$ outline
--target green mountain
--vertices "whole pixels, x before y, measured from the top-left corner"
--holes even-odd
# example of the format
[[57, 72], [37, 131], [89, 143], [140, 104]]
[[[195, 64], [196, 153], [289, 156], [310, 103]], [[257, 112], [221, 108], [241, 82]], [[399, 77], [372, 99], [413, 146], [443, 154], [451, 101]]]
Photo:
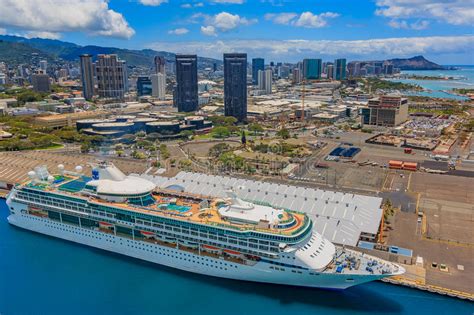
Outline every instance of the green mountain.
[[53, 56], [41, 50], [35, 48], [23, 43], [17, 42], [11, 42], [5, 41], [0, 38], [0, 61], [4, 61], [8, 64], [16, 64], [27, 63], [31, 62], [32, 58], [39, 58], [48, 60], [48, 62], [52, 62], [55, 58]]
[[[49, 59], [53, 59], [60, 58], [69, 61], [78, 61], [81, 54], [90, 54], [94, 56], [101, 54], [116, 54], [122, 59], [126, 61], [129, 66], [134, 67], [138, 66], [145, 67], [152, 67], [153, 63], [153, 59], [155, 55], [163, 56], [169, 62], [174, 62], [175, 54], [170, 52], [150, 50], [152, 49], [134, 50], [124, 49], [112, 47], [91, 46], [80, 46], [73, 43], [65, 42], [59, 40], [43, 39], [37, 38], [29, 39], [17, 36], [4, 35], [0, 37], [0, 41], [13, 45], [17, 45], [23, 47], [28, 47], [33, 52], [40, 52]], [[19, 63], [28, 62], [29, 59], [18, 61], [14, 58], [15, 54], [15, 50], [9, 51], [5, 51], [5, 49], [0, 49], [0, 61], [5, 61], [8, 63]], [[222, 64], [221, 60], [203, 57], [198, 57], [198, 66], [200, 69], [210, 67], [215, 63]]]
[[62, 54], [67, 53], [70, 49], [74, 49], [81, 46], [75, 44], [58, 40], [35, 38], [28, 39], [23, 37], [7, 35], [3, 36], [0, 36], [0, 40], [8, 42], [22, 43], [31, 47], [39, 50], [50, 55], [58, 57]]

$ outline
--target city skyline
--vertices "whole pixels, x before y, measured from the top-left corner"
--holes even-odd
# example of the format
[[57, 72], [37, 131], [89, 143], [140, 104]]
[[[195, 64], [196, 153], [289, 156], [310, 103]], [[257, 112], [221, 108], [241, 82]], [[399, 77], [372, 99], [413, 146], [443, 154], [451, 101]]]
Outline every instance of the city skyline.
[[[9, 0], [0, 0], [3, 9], [0, 13], [0, 34], [59, 39], [83, 45], [96, 45], [135, 49], [150, 48], [178, 53], [196, 53], [201, 56], [217, 58], [228, 52], [246, 52], [250, 58], [261, 57], [266, 59], [293, 62], [306, 58], [321, 58], [326, 61], [344, 57], [349, 60], [378, 59], [423, 55], [440, 64], [474, 64], [474, 58], [470, 52], [474, 46], [472, 1], [413, 1], [409, 4], [399, 0], [351, 1], [262, 1], [258, 3], [240, 0], [176, 1], [151, 0], [119, 1], [89, 0], [71, 2], [55, 0], [48, 3], [33, 1], [26, 3], [16, 3]], [[51, 9], [54, 4], [57, 8]]]

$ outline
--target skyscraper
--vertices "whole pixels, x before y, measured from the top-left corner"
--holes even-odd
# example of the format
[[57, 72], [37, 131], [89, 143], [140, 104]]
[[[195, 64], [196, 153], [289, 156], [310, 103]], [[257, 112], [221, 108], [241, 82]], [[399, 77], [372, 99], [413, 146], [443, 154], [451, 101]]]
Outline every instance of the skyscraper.
[[98, 88], [98, 96], [105, 98], [110, 98], [123, 99], [126, 91], [127, 91], [127, 74], [125, 61], [120, 60], [117, 55], [113, 54], [110, 55], [103, 54], [99, 55], [96, 64], [96, 68]]
[[334, 78], [337, 80], [345, 80], [346, 78], [346, 59], [336, 59], [334, 63]]
[[197, 55], [176, 55], [176, 80], [177, 84], [175, 96], [176, 103], [179, 112], [187, 112], [196, 111], [198, 107], [198, 89], [197, 66]]
[[137, 95], [140, 96], [148, 95], [152, 95], [152, 82], [149, 77], [144, 76], [142, 76], [137, 78]]
[[301, 72], [299, 68], [294, 68], [292, 73], [292, 77], [293, 83], [295, 83], [296, 84], [301, 82]]
[[39, 67], [43, 74], [46, 74], [47, 72], [47, 60], [40, 60], [39, 63]]
[[252, 61], [252, 83], [253, 85], [257, 85], [258, 83], [258, 72], [259, 70], [263, 71], [264, 69], [264, 59], [262, 58], [253, 58]]
[[326, 72], [328, 80], [329, 79], [333, 79], [334, 75], [334, 65], [332, 64], [328, 64], [326, 68]]
[[266, 94], [271, 94], [272, 92], [272, 76], [273, 74], [271, 69], [267, 69], [263, 71], [259, 69], [258, 76], [258, 86], [259, 90], [264, 90]]
[[165, 75], [166, 75], [166, 71], [165, 69], [166, 65], [166, 61], [164, 57], [162, 56], [155, 56], [154, 59], [155, 72], [156, 74], [161, 73]]
[[231, 116], [236, 118], [240, 121], [246, 120], [247, 116], [247, 54], [243, 53], [228, 53], [224, 55], [224, 102], [225, 116]]
[[161, 100], [165, 100], [166, 84], [166, 76], [161, 73], [157, 73], [159, 74], [154, 74], [150, 76], [152, 87], [152, 96], [156, 97]]
[[38, 74], [33, 74], [31, 78], [32, 80], [33, 90], [37, 92], [49, 92], [50, 90], [50, 82], [49, 77], [47, 74], [37, 73]]
[[320, 59], [304, 59], [303, 62], [303, 75], [306, 80], [321, 79], [322, 65], [322, 60]]
[[80, 60], [81, 78], [82, 82], [83, 94], [84, 98], [88, 100], [92, 99], [92, 98], [94, 94], [94, 84], [93, 69], [92, 56], [88, 54], [82, 54], [84, 55], [80, 55]]

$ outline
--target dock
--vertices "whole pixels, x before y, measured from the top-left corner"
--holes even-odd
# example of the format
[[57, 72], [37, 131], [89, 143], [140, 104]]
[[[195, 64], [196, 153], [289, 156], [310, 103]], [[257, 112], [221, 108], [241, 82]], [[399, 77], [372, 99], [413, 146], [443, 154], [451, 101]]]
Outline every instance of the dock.
[[429, 292], [461, 299], [465, 300], [474, 301], [474, 294], [469, 293], [450, 289], [433, 285], [429, 285], [421, 283], [418, 281], [414, 281], [406, 277], [402, 276], [392, 276], [394, 277], [385, 278], [380, 281], [396, 285], [400, 285]]

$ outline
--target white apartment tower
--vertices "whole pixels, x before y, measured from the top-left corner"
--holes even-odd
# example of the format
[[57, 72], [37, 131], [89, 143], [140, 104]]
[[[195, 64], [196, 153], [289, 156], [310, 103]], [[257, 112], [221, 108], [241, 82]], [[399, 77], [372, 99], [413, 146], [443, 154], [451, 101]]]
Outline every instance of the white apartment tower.
[[265, 91], [265, 94], [271, 94], [272, 92], [272, 69], [268, 69], [263, 71], [261, 70], [258, 71], [258, 89], [261, 90]]

